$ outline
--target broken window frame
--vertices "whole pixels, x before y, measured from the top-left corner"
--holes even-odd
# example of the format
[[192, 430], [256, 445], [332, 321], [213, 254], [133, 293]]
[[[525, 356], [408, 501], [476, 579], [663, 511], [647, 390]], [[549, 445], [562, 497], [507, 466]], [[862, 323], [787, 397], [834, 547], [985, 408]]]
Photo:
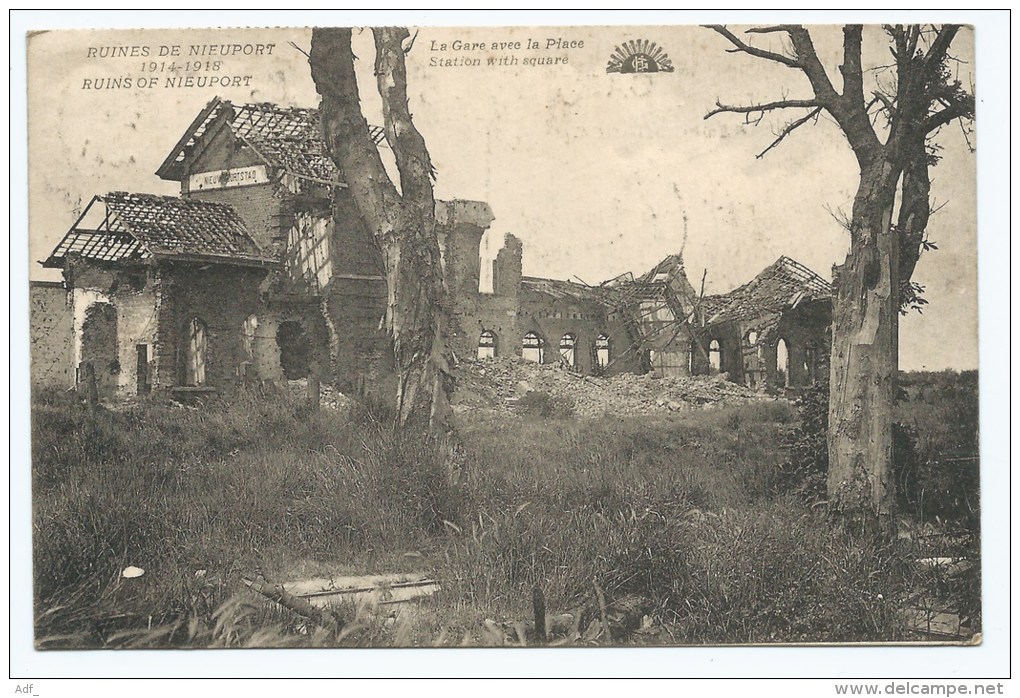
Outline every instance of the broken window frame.
[[204, 320], [197, 316], [193, 316], [187, 326], [187, 338], [185, 362], [185, 384], [192, 387], [204, 387], [207, 382], [208, 346], [208, 327]]
[[477, 356], [478, 360], [495, 358], [497, 355], [497, 343], [498, 339], [494, 331], [490, 330], [484, 330], [480, 333], [477, 350]]
[[[723, 345], [721, 340], [717, 338], [710, 339], [708, 350], [709, 366], [710, 373], [719, 373], [723, 372]], [[716, 359], [713, 361], [713, 356]]]
[[571, 368], [576, 367], [576, 352], [577, 338], [575, 334], [571, 332], [567, 332], [561, 338], [559, 344], [559, 351], [560, 361]]
[[610, 339], [606, 333], [601, 333], [597, 335], [594, 345], [595, 366], [599, 370], [605, 370], [609, 365], [611, 358]]
[[[545, 342], [541, 335], [532, 331], [530, 331], [523, 336], [522, 343], [522, 358], [539, 364], [544, 363], [544, 350]], [[535, 353], [529, 356], [529, 352]]]

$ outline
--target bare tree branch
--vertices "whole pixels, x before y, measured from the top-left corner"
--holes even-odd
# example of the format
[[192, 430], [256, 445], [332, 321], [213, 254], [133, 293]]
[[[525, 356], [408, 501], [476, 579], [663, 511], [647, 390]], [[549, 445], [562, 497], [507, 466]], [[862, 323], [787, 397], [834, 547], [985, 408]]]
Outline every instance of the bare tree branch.
[[932, 75], [933, 71], [941, 64], [953, 40], [960, 29], [960, 25], [944, 25], [938, 32], [934, 41], [925, 58], [925, 72], [927, 76]]
[[292, 41], [288, 41], [289, 45], [294, 49], [305, 55], [310, 61], [310, 57], [309, 53]]
[[326, 145], [343, 174], [351, 192], [357, 201], [372, 203], [363, 207], [362, 215], [372, 230], [390, 230], [396, 225], [391, 215], [401, 208], [401, 199], [382, 162], [378, 149], [371, 140], [367, 121], [362, 113], [351, 45], [351, 28], [322, 28], [313, 34], [310, 56], [312, 78], [322, 98], [322, 118]]
[[890, 120], [895, 118], [897, 112], [895, 106], [888, 96], [879, 91], [874, 91], [873, 94], [874, 99], [871, 104], [873, 104], [876, 100], [882, 103], [884, 108], [886, 111]]
[[973, 103], [968, 104], [966, 100], [961, 100], [952, 103], [945, 108], [929, 116], [923, 123], [922, 129], [925, 134], [930, 133], [938, 128], [949, 123], [955, 119], [967, 119], [973, 117], [974, 109]]
[[974, 131], [968, 131], [963, 119], [959, 119], [957, 122], [960, 127], [962, 135], [968, 148], [968, 152], [973, 153], [975, 152], [975, 148], [972, 143], [970, 135]]
[[768, 152], [780, 144], [792, 131], [813, 119], [817, 120], [818, 116], [824, 107], [818, 106], [805, 116], [790, 123], [784, 127], [777, 138], [764, 150], [755, 157], [761, 159]]
[[409, 35], [408, 29], [401, 27], [385, 27], [373, 30], [376, 48], [375, 71], [378, 91], [381, 97], [386, 139], [393, 151], [400, 176], [401, 193], [405, 202], [427, 211], [433, 211], [435, 207], [431, 182], [432, 165], [424, 139], [413, 123], [408, 104], [406, 72], [402, 43]]
[[863, 101], [863, 73], [861, 61], [862, 41], [862, 25], [846, 25], [843, 29], [844, 40], [843, 45], [843, 61], [839, 68], [843, 78], [843, 91], [842, 96], [847, 100], [851, 99]]
[[819, 108], [825, 106], [817, 100], [811, 99], [800, 99], [798, 100], [781, 100], [762, 104], [743, 106], [721, 104], [718, 100], [716, 103], [716, 108], [705, 115], [704, 120], [720, 113], [729, 113], [750, 114], [788, 108]]
[[800, 63], [794, 58], [770, 51], [751, 46], [743, 41], [726, 28], [725, 25], [703, 25], [707, 28], [711, 29], [727, 39], [736, 48], [734, 52], [742, 52], [757, 57], [777, 62], [792, 68], [801, 68]]
[[745, 33], [754, 34], [762, 34], [782, 32], [788, 33], [792, 30], [796, 28], [797, 25], [783, 24], [778, 25], [761, 27], [753, 27], [745, 30]]
[[809, 33], [803, 26], [793, 25], [788, 31], [795, 50], [798, 64], [809, 79], [817, 100], [831, 102], [837, 95], [825, 70], [818, 57]]
[[413, 36], [410, 37], [410, 41], [408, 42], [407, 46], [402, 49], [405, 55], [409, 54], [412, 49], [415, 42], [420, 31], [416, 30]]

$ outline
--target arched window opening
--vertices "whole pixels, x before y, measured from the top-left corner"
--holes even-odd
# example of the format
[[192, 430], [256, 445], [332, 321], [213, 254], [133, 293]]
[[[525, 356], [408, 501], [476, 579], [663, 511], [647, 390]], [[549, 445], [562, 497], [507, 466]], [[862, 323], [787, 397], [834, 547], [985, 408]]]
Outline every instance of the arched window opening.
[[567, 333], [561, 338], [559, 346], [559, 351], [562, 362], [571, 367], [575, 366], [575, 353], [576, 337], [571, 333]]
[[610, 352], [609, 337], [603, 333], [597, 336], [595, 343], [595, 352], [596, 366], [600, 369], [604, 369], [608, 366], [610, 359]]
[[207, 350], [207, 328], [205, 322], [196, 317], [191, 320], [188, 327], [188, 334], [185, 383], [190, 386], [204, 386], [206, 382]]
[[777, 385], [783, 387], [789, 387], [789, 353], [787, 344], [784, 339], [780, 339], [777, 344], [776, 355], [776, 367]]
[[538, 363], [542, 363], [544, 358], [544, 342], [540, 336], [533, 332], [529, 332], [524, 336], [522, 347], [523, 347], [522, 356], [524, 359]]
[[757, 330], [749, 330], [744, 337], [745, 344], [742, 350], [742, 356], [743, 360], [745, 385], [753, 389], [759, 389], [762, 380], [761, 373], [761, 368], [762, 364], [759, 360], [759, 336]]
[[477, 353], [477, 357], [480, 359], [494, 358], [496, 355], [496, 337], [495, 333], [489, 330], [484, 330], [480, 335]]
[[280, 365], [286, 379], [293, 380], [307, 377], [310, 373], [311, 353], [311, 346], [303, 327], [298, 321], [285, 321], [278, 326], [276, 338], [280, 353]]
[[709, 345], [709, 360], [712, 373], [719, 373], [722, 369], [722, 348], [718, 339], [712, 339]]

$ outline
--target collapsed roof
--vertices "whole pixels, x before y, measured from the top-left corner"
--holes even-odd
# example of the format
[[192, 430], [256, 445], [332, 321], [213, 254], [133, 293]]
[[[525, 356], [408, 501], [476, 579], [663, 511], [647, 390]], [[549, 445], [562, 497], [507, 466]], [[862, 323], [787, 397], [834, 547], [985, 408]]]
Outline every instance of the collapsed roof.
[[95, 196], [50, 255], [42, 264], [51, 268], [62, 268], [67, 257], [72, 255], [93, 261], [114, 262], [172, 259], [219, 262], [252, 266], [269, 266], [275, 262], [263, 254], [232, 207], [227, 205], [177, 197], [119, 192], [113, 192], [103, 196]]
[[[305, 179], [333, 185], [342, 184], [342, 179], [334, 163], [326, 152], [317, 109], [289, 107], [268, 103], [236, 105], [217, 97], [210, 101], [191, 124], [156, 172], [163, 179], [179, 181], [184, 177], [188, 166], [203, 150], [215, 133], [225, 126], [231, 130], [233, 136], [245, 144], [268, 166]], [[382, 128], [369, 125], [369, 131], [374, 143], [380, 144], [385, 136]]]
[[706, 296], [702, 303], [702, 310], [706, 325], [750, 319], [796, 307], [803, 301], [829, 299], [833, 296], [831, 284], [805, 266], [783, 255], [749, 282], [725, 294]]
[[614, 306], [618, 304], [620, 296], [613, 288], [601, 286], [590, 286], [575, 282], [538, 277], [525, 276], [521, 277], [521, 290], [545, 295], [557, 300], [565, 299], [583, 303], [587, 302], [610, 306]]

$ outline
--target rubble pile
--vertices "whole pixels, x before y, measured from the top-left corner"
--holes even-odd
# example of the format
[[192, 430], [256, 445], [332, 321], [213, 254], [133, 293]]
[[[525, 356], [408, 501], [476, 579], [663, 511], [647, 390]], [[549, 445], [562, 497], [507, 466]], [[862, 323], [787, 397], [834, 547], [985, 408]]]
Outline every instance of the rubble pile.
[[[351, 404], [352, 400], [329, 384], [324, 382], [320, 386], [320, 407], [337, 410], [346, 408]], [[308, 399], [308, 382], [306, 378], [291, 380], [286, 382], [288, 392], [293, 400], [298, 401]]]
[[532, 392], [546, 393], [562, 404], [569, 405], [575, 416], [591, 417], [609, 414], [649, 414], [711, 407], [723, 403], [728, 404], [776, 399], [771, 396], [728, 381], [722, 375], [660, 378], [654, 375], [619, 374], [606, 377], [596, 377], [573, 372], [554, 364], [539, 364], [514, 357], [465, 361], [455, 369], [454, 409], [460, 411], [479, 408], [510, 409], [519, 400]]

